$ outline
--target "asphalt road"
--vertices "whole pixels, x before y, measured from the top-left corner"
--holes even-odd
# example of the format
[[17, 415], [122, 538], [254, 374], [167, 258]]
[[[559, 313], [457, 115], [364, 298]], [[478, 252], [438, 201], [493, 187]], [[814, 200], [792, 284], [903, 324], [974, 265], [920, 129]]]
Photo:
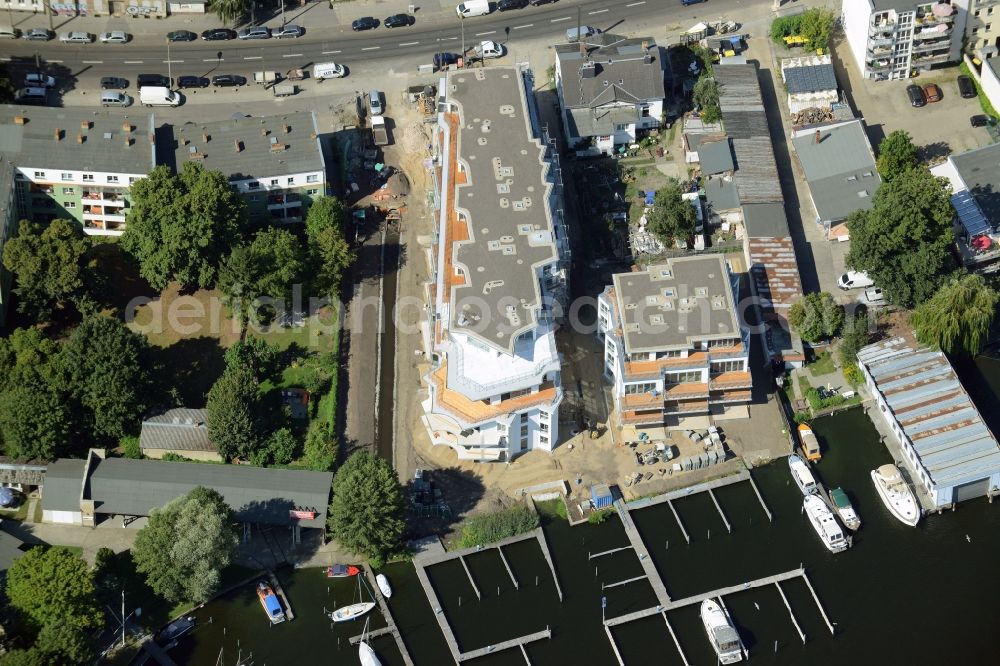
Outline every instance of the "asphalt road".
[[[261, 69], [284, 71], [294, 67], [306, 67], [318, 62], [338, 61], [350, 68], [352, 63], [405, 58], [414, 65], [431, 62], [432, 54], [442, 51], [460, 52], [464, 34], [466, 48], [485, 39], [499, 41], [516, 54], [518, 41], [551, 36], [553, 43], [564, 41], [565, 30], [576, 25], [578, 10], [581, 23], [606, 31], [662, 33], [667, 24], [691, 25], [700, 20], [713, 20], [728, 12], [737, 20], [742, 0], [720, 0], [684, 7], [676, 0], [586, 0], [574, 3], [563, 2], [462, 20], [445, 14], [430, 15], [407, 28], [379, 29], [356, 33], [348, 25], [310, 30], [308, 20], [302, 22], [307, 34], [299, 39], [177, 43], [169, 45], [169, 63], [173, 75], [205, 75], [207, 71], [244, 74]], [[86, 73], [88, 77], [114, 75], [133, 77], [139, 73], [167, 73], [168, 43], [154, 44], [147, 38], [138, 38], [126, 45], [64, 45], [54, 40], [46, 43], [19, 40], [3, 43], [3, 58], [19, 64], [32, 64], [37, 54], [43, 62], [59, 65], [75, 76]]]

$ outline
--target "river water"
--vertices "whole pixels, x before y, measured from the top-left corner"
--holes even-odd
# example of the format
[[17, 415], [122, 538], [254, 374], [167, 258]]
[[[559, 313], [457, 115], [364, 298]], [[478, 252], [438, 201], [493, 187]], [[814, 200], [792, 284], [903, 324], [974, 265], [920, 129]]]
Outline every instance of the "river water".
[[[741, 483], [715, 491], [733, 530], [730, 535], [706, 493], [674, 502], [692, 540], [688, 546], [666, 504], [631, 512], [673, 599], [793, 569], [802, 563], [837, 632], [831, 637], [804, 583], [795, 579], [782, 585], [807, 640], [802, 644], [774, 587], [746, 591], [724, 598], [755, 664], [934, 664], [993, 663], [1000, 580], [995, 568], [1000, 549], [1000, 508], [979, 500], [963, 503], [957, 511], [927, 518], [914, 530], [891, 519], [872, 486], [868, 471], [891, 460], [861, 408], [814, 422], [824, 449], [818, 472], [827, 487], [840, 485], [847, 490], [864, 523], [849, 551], [834, 556], [825, 550], [801, 513], [801, 493], [791, 484], [784, 459], [752, 473], [774, 517], [770, 524], [748, 483]], [[645, 580], [602, 591], [601, 585], [642, 575], [636, 554], [628, 550], [589, 561], [588, 555], [628, 544], [617, 516], [602, 524], [572, 527], [556, 517], [543, 522], [565, 600], [560, 603], [539, 547], [530, 541], [503, 549], [521, 586], [516, 591], [495, 550], [466, 558], [483, 596], [479, 601], [458, 562], [435, 566], [428, 572], [463, 651], [550, 627], [553, 638], [530, 644], [526, 651], [533, 664], [617, 664], [601, 622], [601, 597], [606, 595], [608, 618], [656, 605], [652, 590]], [[295, 621], [270, 627], [250, 585], [198, 610], [199, 629], [171, 653], [180, 664], [235, 664], [239, 652], [256, 666], [287, 664], [357, 664], [357, 649], [348, 645], [348, 637], [361, 633], [363, 623], [332, 626], [322, 610], [353, 602], [358, 595], [355, 579], [329, 581], [319, 569], [286, 572], [281, 578], [296, 614]], [[411, 564], [387, 567], [395, 591], [390, 606], [415, 664], [444, 665], [453, 662]], [[660, 616], [616, 627], [612, 633], [627, 664], [683, 664]], [[716, 664], [698, 617], [697, 605], [669, 613], [670, 620], [690, 664]], [[1000, 363], [985, 358], [977, 364], [987, 377], [973, 392], [988, 420], [1000, 413], [990, 387], [1000, 387]], [[403, 664], [392, 639], [386, 635], [372, 642], [384, 664]], [[525, 664], [519, 650], [507, 650], [474, 661], [478, 665]], [[370, 615], [373, 629], [385, 625], [377, 610]]]

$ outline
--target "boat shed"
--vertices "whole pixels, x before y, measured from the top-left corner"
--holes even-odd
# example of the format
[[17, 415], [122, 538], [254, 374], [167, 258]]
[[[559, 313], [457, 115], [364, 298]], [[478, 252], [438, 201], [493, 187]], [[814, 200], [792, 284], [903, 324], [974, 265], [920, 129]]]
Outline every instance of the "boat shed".
[[875, 400], [869, 411], [872, 419], [880, 419], [892, 434], [902, 453], [902, 460], [909, 472], [925, 508], [944, 509], [965, 500], [996, 494], [1000, 489], [1000, 446], [971, 399], [944, 353], [921, 346], [910, 336], [887, 339], [863, 348], [858, 352], [859, 364], [865, 378], [865, 387]]

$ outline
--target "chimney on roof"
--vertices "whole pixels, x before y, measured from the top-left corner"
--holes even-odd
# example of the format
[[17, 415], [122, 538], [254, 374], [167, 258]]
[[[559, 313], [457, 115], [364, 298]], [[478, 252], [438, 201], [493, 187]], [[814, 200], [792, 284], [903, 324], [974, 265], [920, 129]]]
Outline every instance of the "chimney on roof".
[[207, 132], [203, 131], [202, 135], [203, 141], [207, 143], [208, 142], [210, 141], [210, 136]]
[[86, 139], [86, 135], [82, 133], [78, 133], [77, 138], [77, 142], [78, 144], [82, 144], [84, 143]]
[[182, 145], [188, 145], [189, 141], [186, 137], [182, 139]]
[[641, 46], [643, 50], [648, 50], [649, 46], [648, 40], [644, 40], [641, 42]]
[[14, 117], [14, 123], [17, 125], [22, 125], [26, 124], [28, 120], [26, 116], [18, 115]]
[[234, 142], [235, 149], [237, 153], [242, 152], [244, 146], [243, 145], [242, 141], [238, 139], [235, 139]]
[[581, 78], [592, 78], [596, 77], [597, 73], [597, 64], [593, 61], [586, 61], [580, 68], [580, 74]]
[[821, 131], [817, 129], [815, 132], [814, 137], [814, 143], [818, 145], [821, 141]]
[[283, 124], [282, 129], [283, 127], [283, 131], [285, 134], [290, 133], [291, 128], [289, 125], [285, 124]]
[[261, 136], [268, 136], [269, 132], [270, 133], [268, 129], [264, 127], [262, 127], [260, 131], [261, 131]]
[[54, 131], [54, 137], [56, 141], [60, 141], [63, 137], [63, 130], [59, 128], [55, 128]]
[[89, 130], [92, 126], [92, 125], [91, 121], [87, 120], [83, 120], [80, 124], [82, 130]]
[[124, 146], [129, 148], [132, 144], [134, 140], [132, 136], [125, 136], [124, 139]]
[[129, 122], [127, 122], [123, 123], [122, 128], [125, 132], [130, 132], [134, 129], [133, 128], [132, 124]]

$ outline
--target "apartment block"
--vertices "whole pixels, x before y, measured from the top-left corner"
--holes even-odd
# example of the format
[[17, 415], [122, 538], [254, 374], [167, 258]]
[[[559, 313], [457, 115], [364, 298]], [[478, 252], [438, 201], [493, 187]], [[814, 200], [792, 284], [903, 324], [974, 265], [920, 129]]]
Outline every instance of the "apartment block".
[[929, 71], [933, 66], [960, 60], [968, 15], [970, 0], [956, 0], [952, 2], [922, 3], [903, 0], [844, 0], [842, 7], [844, 31], [855, 60], [863, 76], [874, 80], [907, 79], [914, 72]]
[[555, 145], [540, 125], [531, 72], [507, 66], [451, 72], [438, 85], [442, 92], [434, 138], [436, 201], [430, 259], [433, 281], [429, 288], [428, 352], [434, 366], [424, 377], [427, 387], [422, 419], [433, 445], [450, 446], [461, 460], [505, 462], [533, 448], [551, 452], [559, 443], [559, 408], [563, 395], [554, 329], [566, 306], [568, 290], [568, 238], [563, 218], [561, 177]]
[[969, 15], [966, 26], [966, 52], [984, 61], [997, 55], [1000, 51], [1000, 0], [970, 0]]
[[749, 368], [749, 332], [741, 324], [736, 308], [739, 278], [731, 273], [722, 255], [703, 255], [670, 259], [640, 272], [614, 274], [613, 281], [598, 298], [598, 337], [604, 341], [604, 371], [612, 385], [621, 425], [656, 427], [686, 427], [690, 417], [746, 416], [745, 405], [751, 401], [752, 378]]

